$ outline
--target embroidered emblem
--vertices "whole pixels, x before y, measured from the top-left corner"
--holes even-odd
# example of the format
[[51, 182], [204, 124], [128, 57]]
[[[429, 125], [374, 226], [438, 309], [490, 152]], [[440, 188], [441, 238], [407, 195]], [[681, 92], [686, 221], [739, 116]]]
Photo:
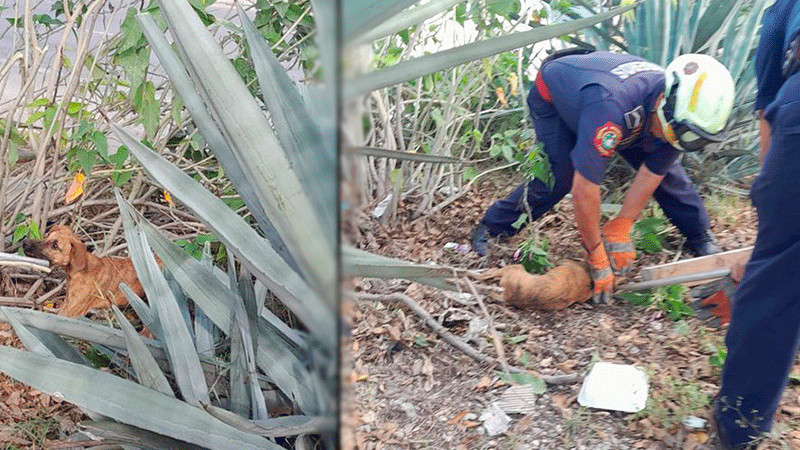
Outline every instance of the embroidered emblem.
[[622, 132], [619, 126], [611, 122], [607, 122], [602, 126], [597, 129], [594, 140], [595, 148], [600, 156], [604, 157], [608, 157], [612, 155], [620, 140]]

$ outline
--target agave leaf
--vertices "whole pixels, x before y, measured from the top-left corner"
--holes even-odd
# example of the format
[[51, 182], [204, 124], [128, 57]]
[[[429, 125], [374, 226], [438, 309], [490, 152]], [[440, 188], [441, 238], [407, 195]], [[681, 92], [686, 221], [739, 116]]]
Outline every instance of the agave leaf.
[[148, 329], [157, 337], [163, 336], [163, 332], [154, 312], [143, 300], [124, 283], [121, 283], [119, 287], [138, 316], [141, 320], [144, 326]]
[[738, 10], [737, 3], [743, 0], [710, 0], [699, 20], [697, 27], [697, 32], [692, 51], [697, 51], [708, 44], [713, 35], [723, 28], [723, 25], [729, 17], [731, 11]]
[[[245, 313], [248, 321], [250, 330], [256, 330], [259, 325], [259, 308], [258, 301], [256, 296], [254, 283], [252, 275], [245, 271], [240, 276], [237, 284], [239, 293], [244, 303]], [[257, 348], [257, 338], [255, 333], [251, 333], [251, 340], [253, 348]]]
[[[237, 295], [202, 264], [165, 238], [150, 224], [143, 220], [141, 224], [145, 231], [153, 248], [184, 290], [215, 324], [220, 330], [231, 330], [233, 313], [230, 299]], [[313, 394], [314, 381], [304, 366], [280, 338], [260, 332], [256, 360], [258, 365], [279, 388], [296, 401], [302, 410], [316, 412], [319, 408]], [[319, 331], [311, 325], [311, 329]]]
[[[0, 307], [2, 311], [8, 319], [18, 337], [28, 349], [32, 352], [46, 357], [57, 358], [64, 356], [64, 360], [89, 367], [93, 367], [86, 358], [57, 335], [45, 331], [34, 329], [29, 329], [19, 321], [16, 312], [10, 308]], [[81, 408], [82, 411], [91, 418], [97, 420], [105, 419], [106, 417], [88, 408]], [[47, 343], [53, 344], [53, 350], [47, 344]], [[40, 339], [41, 335], [45, 339]]]
[[342, 95], [347, 98], [364, 94], [375, 90], [418, 78], [424, 75], [521, 47], [566, 34], [569, 34], [603, 21], [632, 9], [637, 4], [633, 4], [615, 8], [589, 18], [576, 20], [561, 24], [557, 24], [468, 44], [432, 54], [401, 62], [387, 68], [355, 77], [345, 82]]
[[643, 3], [642, 8], [647, 12], [645, 16], [646, 24], [653, 32], [647, 34], [647, 46], [650, 56], [650, 60], [658, 62], [661, 54], [659, 46], [659, 37], [662, 25], [659, 23], [661, 20], [660, 12], [657, 7], [659, 0], [650, 0]]
[[423, 277], [431, 278], [438, 277], [453, 277], [452, 271], [442, 267], [417, 264], [373, 254], [348, 246], [342, 246], [343, 266], [343, 276], [379, 277], [414, 278]]
[[[259, 322], [264, 326], [271, 330], [270, 333], [275, 333], [286, 338], [286, 342], [294, 347], [294, 349], [304, 348], [308, 346], [308, 341], [295, 330], [291, 328], [267, 308], [262, 308], [259, 315], [261, 319]], [[253, 348], [257, 350], [257, 346]]]
[[297, 88], [273, 53], [270, 47], [247, 16], [243, 8], [237, 4], [238, 9], [261, 90], [262, 98], [269, 112], [277, 135], [284, 148], [291, 166], [297, 168], [298, 176], [319, 215], [324, 227], [330, 233], [329, 240], [334, 240], [337, 197], [335, 174], [336, 170], [335, 158], [332, 149], [325, 145], [321, 131], [315, 122]]
[[[697, 42], [699, 29], [698, 25], [701, 18], [701, 14], [707, 2], [706, 0], [694, 0], [692, 12], [688, 20], [688, 25], [682, 29], [687, 31], [687, 33], [680, 33], [684, 38], [683, 44], [680, 48], [686, 51], [696, 51], [695, 43]], [[677, 52], [673, 57], [678, 56]]]
[[391, 35], [417, 24], [421, 23], [425, 20], [449, 9], [456, 4], [463, 3], [465, 0], [432, 0], [427, 3], [415, 6], [411, 9], [403, 12], [394, 16], [377, 26], [371, 28], [362, 33], [355, 36], [347, 45], [356, 45], [371, 42], [386, 36]]
[[236, 296], [231, 299], [234, 318], [230, 334], [232, 343], [232, 362], [234, 347], [237, 351], [238, 369], [242, 377], [239, 381], [245, 389], [246, 395], [241, 396], [246, 399], [247, 411], [242, 417], [248, 417], [247, 412], [252, 411], [252, 419], [257, 420], [268, 418], [264, 397], [257, 382], [257, 374], [253, 341], [257, 339], [256, 330], [251, 327], [251, 323], [246, 310], [244, 301], [240, 296]]
[[160, 392], [166, 395], [174, 397], [174, 394], [165, 375], [161, 370], [158, 364], [142, 340], [142, 338], [117, 306], [112, 304], [112, 310], [125, 336], [128, 347], [131, 363], [135, 371], [138, 380], [141, 385]]
[[388, 2], [381, 0], [345, 0], [340, 3], [342, 18], [343, 42], [350, 42], [357, 36], [361, 35], [378, 26], [390, 19], [411, 6], [419, 3], [419, 0], [396, 0]]
[[458, 291], [457, 287], [443, 278], [453, 277], [452, 270], [443, 267], [415, 264], [400, 260], [373, 254], [347, 246], [342, 246], [342, 276], [384, 278], [404, 278], [442, 289]]
[[5, 315], [8, 321], [12, 326], [18, 337], [29, 351], [39, 354], [51, 357], [55, 357], [54, 353], [42, 342], [25, 327], [17, 318], [13, 310], [11, 310], [7, 307], [0, 307], [0, 311]]
[[180, 61], [167, 42], [161, 30], [155, 23], [150, 14], [141, 14], [136, 17], [144, 33], [184, 104], [208, 145], [214, 151], [217, 159], [251, 213], [258, 223], [265, 236], [270, 242], [276, 253], [292, 267], [297, 267], [291, 254], [264, 210], [251, 184], [247, 182], [244, 172], [220, 129], [207, 109], [201, 96], [195, 88]]
[[82, 364], [90, 367], [91, 365], [87, 358], [68, 342], [56, 334], [51, 332], [34, 328], [30, 328], [26, 327], [26, 329], [48, 348], [57, 358], [78, 364]]
[[[122, 350], [126, 349], [126, 343], [122, 332], [89, 320], [78, 320], [56, 315], [28, 309], [16, 308], [6, 308], [14, 311], [17, 320], [24, 325], [81, 340]], [[149, 339], [143, 340], [153, 352], [157, 358], [167, 358], [159, 342]], [[0, 320], [8, 321], [6, 314], [0, 308]]]
[[133, 445], [137, 448], [170, 449], [202, 450], [204, 447], [177, 440], [139, 428], [124, 424], [111, 421], [106, 421], [95, 420], [81, 422], [77, 425], [81, 430], [103, 438], [104, 444], [128, 444]]
[[348, 147], [343, 148], [343, 155], [356, 155], [382, 157], [419, 162], [436, 163], [455, 163], [470, 164], [471, 162], [452, 157], [435, 155], [405, 152], [369, 147]]
[[229, 334], [231, 338], [230, 355], [230, 364], [229, 380], [231, 392], [230, 395], [230, 411], [244, 418], [249, 418], [251, 410], [251, 402], [250, 393], [247, 384], [248, 374], [248, 370], [242, 334], [238, 332], [238, 323], [235, 318], [232, 322], [232, 329]]
[[766, 4], [765, 0], [755, 0], [751, 5], [752, 9], [741, 29], [735, 35], [737, 36], [736, 43], [730, 48], [732, 55], [727, 66], [734, 80], [737, 80], [744, 69], [748, 58], [751, 54], [757, 42], [760, 22]]
[[97, 412], [118, 421], [191, 443], [214, 449], [281, 449], [268, 440], [238, 430], [218, 420], [201, 409], [108, 373], [72, 363], [8, 347], [0, 347], [0, 370], [15, 379], [41, 391]]
[[[218, 198], [203, 188], [199, 183], [135, 140], [125, 131], [115, 127], [118, 134], [129, 150], [140, 162], [148, 173], [176, 197], [182, 197], [181, 201], [197, 215], [239, 259], [263, 283], [330, 349], [336, 348], [336, 323], [333, 305], [326, 304], [297, 273], [288, 266], [260, 236]], [[206, 313], [221, 330], [230, 330], [228, 314], [223, 320], [204, 307]], [[171, 254], [194, 266], [181, 249], [173, 250]], [[155, 249], [163, 259], [162, 252], [168, 251], [172, 245], [160, 245]], [[180, 267], [169, 265], [169, 269], [177, 278]], [[186, 291], [196, 302], [195, 293]], [[188, 286], [182, 282], [185, 291]], [[335, 264], [332, 260], [325, 264]]]
[[259, 328], [258, 333], [258, 346], [256, 352], [256, 363], [268, 376], [269, 380], [294, 401], [302, 411], [312, 414], [329, 413], [335, 408], [335, 402], [331, 395], [323, 389], [324, 384], [318, 374], [309, 372], [298, 360], [297, 356], [287, 351], [285, 343], [280, 337]]
[[[202, 61], [202, 64], [186, 64], [196, 89], [200, 92], [223, 135], [228, 142], [247, 180], [253, 187], [265, 211], [306, 277], [319, 294], [328, 301], [330, 309], [334, 307], [337, 284], [334, 262], [335, 256], [335, 242], [327, 238], [330, 234], [326, 231], [288, 158], [267, 119], [213, 37], [186, 1], [160, 1], [161, 10], [184, 61]], [[186, 204], [186, 198], [178, 198]]]
[[338, 47], [339, 37], [339, 17], [338, 0], [311, 0], [314, 20], [317, 30], [315, 34], [315, 41], [319, 50], [319, 58], [321, 62], [323, 73], [323, 78], [327, 87], [320, 89], [318, 95], [313, 96], [309, 104], [313, 112], [317, 106], [324, 106], [315, 116], [326, 138], [324, 141], [325, 145], [331, 145], [329, 152], [336, 156], [336, 130], [338, 118], [336, 112], [336, 90], [330, 87], [339, 86], [339, 72], [337, 64], [339, 51]]
[[202, 309], [196, 308], [194, 313], [195, 345], [199, 354], [213, 355], [216, 347], [217, 336], [217, 332], [213, 322], [205, 314]]
[[268, 437], [292, 436], [306, 434], [319, 434], [333, 432], [336, 428], [336, 419], [328, 416], [285, 416], [256, 421], [246, 420], [226, 410], [206, 404], [205, 409], [212, 415], [222, 421], [243, 431]]
[[189, 403], [196, 406], [210, 402], [206, 382], [199, 359], [177, 302], [166, 280], [160, 271], [143, 232], [135, 224], [130, 205], [122, 197], [118, 190], [114, 190], [124, 227], [130, 256], [139, 279], [153, 308], [157, 311], [163, 334], [161, 338], [165, 344], [170, 365], [183, 398]]
[[168, 286], [174, 297], [182, 318], [184, 319], [185, 327], [189, 334], [193, 342], [194, 340], [194, 331], [192, 327], [192, 319], [189, 310], [189, 303], [185, 294], [179, 284], [168, 270], [164, 270], [163, 273]]

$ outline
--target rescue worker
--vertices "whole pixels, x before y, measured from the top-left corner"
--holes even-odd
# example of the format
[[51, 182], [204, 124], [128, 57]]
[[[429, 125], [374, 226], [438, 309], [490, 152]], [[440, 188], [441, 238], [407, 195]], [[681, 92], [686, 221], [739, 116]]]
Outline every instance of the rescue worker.
[[714, 417], [722, 447], [728, 449], [755, 448], [756, 440], [771, 428], [775, 412], [797, 353], [800, 328], [800, 196], [800, 69], [800, 0], [778, 0], [765, 12], [755, 63], [758, 90], [755, 107], [762, 134], [760, 158], [763, 165], [750, 193], [759, 220], [756, 242], [742, 279], [734, 295], [730, 323], [726, 337], [727, 357], [723, 368], [721, 389], [714, 406]]
[[[517, 232], [512, 225], [527, 209], [522, 203], [526, 188], [531, 220], [536, 220], [572, 190], [576, 222], [592, 268], [595, 302], [607, 302], [613, 289], [614, 271], [621, 274], [637, 257], [630, 236], [633, 224], [651, 196], [655, 197], [668, 217], [687, 239], [684, 247], [697, 256], [720, 252], [713, 241], [708, 216], [701, 199], [679, 162], [681, 151], [698, 151], [708, 143], [721, 141], [733, 105], [734, 85], [728, 70], [711, 56], [696, 54], [681, 55], [665, 68], [632, 55], [571, 49], [565, 54], [554, 53], [542, 63], [528, 98], [528, 103], [537, 137], [548, 156], [554, 181], [552, 189], [538, 179], [523, 184], [505, 198], [492, 204], [473, 233], [471, 239], [473, 250], [482, 255], [486, 254], [488, 238], [503, 234], [512, 235]], [[609, 160], [616, 151], [638, 171], [626, 195], [620, 213], [600, 230], [601, 185]]]

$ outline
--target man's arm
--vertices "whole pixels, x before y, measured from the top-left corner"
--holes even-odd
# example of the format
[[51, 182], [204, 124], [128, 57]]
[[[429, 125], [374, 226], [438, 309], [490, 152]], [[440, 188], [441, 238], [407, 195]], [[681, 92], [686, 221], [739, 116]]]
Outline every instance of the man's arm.
[[586, 249], [591, 252], [594, 249], [601, 243], [600, 228], [600, 207], [601, 201], [600, 186], [590, 181], [583, 176], [576, 170], [574, 174], [572, 190], [576, 223]]
[[[574, 175], [572, 192], [573, 196], [576, 223], [584, 244], [589, 251], [595, 248], [602, 242], [600, 231], [600, 207], [601, 201], [600, 186], [588, 180], [577, 171]], [[655, 190], [661, 182], [664, 176], [655, 174], [642, 163], [635, 178], [627, 193], [619, 215], [621, 217], [635, 221]]]
[[574, 173], [572, 189], [576, 222], [584, 244], [588, 253], [588, 261], [591, 268], [591, 274], [593, 282], [593, 300], [596, 304], [609, 302], [613, 291], [614, 276], [603, 244], [600, 235], [599, 225], [600, 219], [600, 186], [588, 180], [577, 169]]
[[644, 207], [652, 196], [653, 193], [664, 178], [664, 175], [658, 175], [650, 171], [645, 164], [641, 164], [639, 169], [633, 182], [626, 194], [619, 216], [634, 221], [636, 220]]
[[768, 121], [764, 117], [764, 110], [762, 109], [755, 112], [758, 119], [759, 127], [760, 146], [759, 153], [759, 165], [763, 165], [766, 154], [770, 144], [771, 131], [771, 127]]

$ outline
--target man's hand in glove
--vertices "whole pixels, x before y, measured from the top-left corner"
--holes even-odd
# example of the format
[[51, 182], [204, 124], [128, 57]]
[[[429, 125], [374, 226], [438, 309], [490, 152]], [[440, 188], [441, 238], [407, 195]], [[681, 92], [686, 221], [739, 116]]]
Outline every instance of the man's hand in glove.
[[593, 301], [595, 304], [602, 303], [606, 303], [610, 302], [613, 289], [614, 279], [614, 275], [610, 266], [609, 260], [604, 247], [602, 243], [591, 250], [588, 257], [588, 261], [591, 267], [591, 274], [593, 282]]
[[730, 322], [731, 310], [733, 303], [734, 293], [743, 274], [744, 267], [738, 264], [733, 266], [730, 275], [718, 280], [695, 287], [690, 291], [690, 295], [693, 300], [691, 306], [696, 312], [697, 317], [708, 322], [713, 326], [719, 327]]
[[636, 252], [630, 237], [630, 233], [633, 225], [633, 220], [621, 217], [617, 217], [607, 222], [603, 228], [602, 237], [612, 266], [616, 274], [622, 274], [630, 270], [630, 266], [636, 260]]

